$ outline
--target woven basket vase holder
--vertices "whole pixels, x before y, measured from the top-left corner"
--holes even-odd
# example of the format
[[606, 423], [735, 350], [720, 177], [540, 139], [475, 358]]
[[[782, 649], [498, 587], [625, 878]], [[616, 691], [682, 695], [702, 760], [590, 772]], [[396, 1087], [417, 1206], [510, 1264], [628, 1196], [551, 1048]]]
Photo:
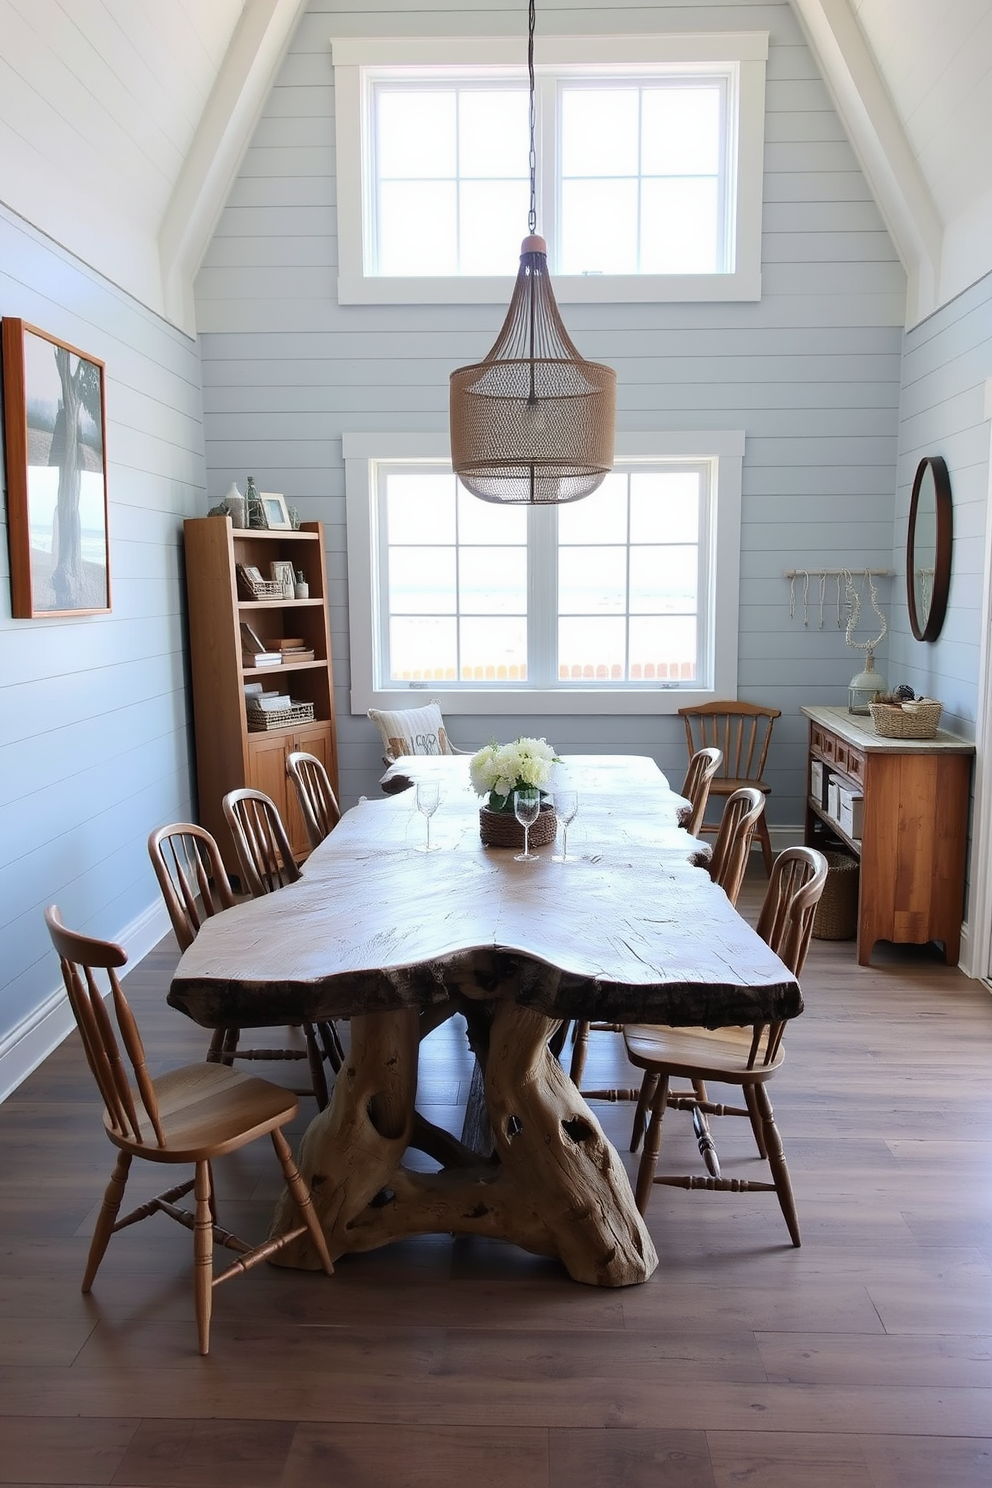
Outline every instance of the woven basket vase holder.
[[[512, 813], [494, 812], [484, 805], [480, 810], [480, 837], [486, 846], [522, 850], [524, 845], [524, 829]], [[543, 803], [538, 818], [529, 830], [529, 847], [533, 848], [553, 842], [556, 836], [557, 822], [553, 806], [549, 803]]]

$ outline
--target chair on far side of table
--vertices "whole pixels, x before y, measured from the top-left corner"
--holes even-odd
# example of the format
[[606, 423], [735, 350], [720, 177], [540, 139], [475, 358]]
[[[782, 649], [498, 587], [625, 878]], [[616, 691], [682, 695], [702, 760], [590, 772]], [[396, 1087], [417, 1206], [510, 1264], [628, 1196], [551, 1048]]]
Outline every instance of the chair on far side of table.
[[[775, 1191], [794, 1246], [801, 1245], [798, 1218], [782, 1144], [765, 1086], [782, 1064], [784, 1021], [739, 1028], [673, 1028], [656, 1025], [629, 1025], [623, 1030], [627, 1054], [633, 1064], [644, 1072], [630, 1148], [636, 1152], [643, 1133], [644, 1147], [637, 1175], [635, 1195], [639, 1212], [645, 1214], [654, 1183], [723, 1192]], [[802, 970], [812, 931], [814, 912], [826, 882], [827, 862], [814, 848], [796, 847], [781, 852], [774, 863], [756, 930], [796, 977]], [[771, 1168], [771, 1182], [723, 1176], [707, 1118], [726, 1115], [748, 1118], [759, 1155]], [[656, 1175], [664, 1115], [669, 1107], [690, 1111], [707, 1176]], [[745, 1104], [740, 1107], [714, 1103], [705, 1093], [709, 1081], [740, 1087]], [[672, 1077], [689, 1079], [693, 1090], [675, 1093], [669, 1089]]]
[[[711, 783], [710, 797], [728, 797], [741, 787], [754, 786], [766, 796], [771, 792], [763, 777], [774, 721], [781, 716], [781, 710], [739, 701], [716, 701], [711, 703], [682, 707], [678, 711], [684, 722], [689, 758], [700, 749], [711, 746], [719, 748], [723, 756], [722, 766]], [[770, 837], [766, 819], [762, 815], [758, 827], [766, 870], [770, 874], [773, 858]], [[719, 830], [715, 824], [703, 824], [700, 830], [711, 833]]]
[[[248, 787], [231, 791], [223, 797], [222, 807], [234, 841], [242, 882], [254, 899], [299, 880], [301, 876], [284, 825], [274, 802], [264, 793]], [[225, 1045], [223, 1058], [280, 1059], [309, 1059], [313, 1096], [322, 1110], [329, 1102], [324, 1060], [336, 1074], [344, 1061], [344, 1052], [336, 1027], [331, 1020], [299, 1024], [307, 1049], [243, 1050]]]
[[[94, 1228], [81, 1289], [88, 1294], [113, 1233], [160, 1211], [193, 1231], [195, 1307], [200, 1355], [208, 1354], [213, 1287], [259, 1263], [307, 1232], [325, 1272], [333, 1275], [333, 1266], [311, 1198], [282, 1130], [297, 1115], [298, 1099], [285, 1088], [218, 1064], [193, 1064], [150, 1078], [139, 1030], [116, 974], [128, 959], [122, 947], [74, 933], [63, 925], [57, 908], [51, 905], [44, 913], [88, 1062], [104, 1102], [104, 1130], [119, 1154]], [[268, 1134], [302, 1223], [254, 1247], [218, 1227], [211, 1162]], [[136, 1156], [155, 1163], [194, 1165], [194, 1175], [117, 1220], [132, 1161]], [[227, 1270], [214, 1275], [213, 1249], [218, 1242], [237, 1254]], [[193, 1190], [196, 1213], [182, 1208], [177, 1201]], [[104, 983], [109, 984], [109, 1000], [104, 1001]]]
[[712, 880], [724, 889], [731, 903], [736, 905], [750, 855], [753, 838], [764, 813], [764, 797], [758, 787], [741, 787], [727, 798], [709, 864], [709, 870]]
[[718, 748], [706, 747], [695, 752], [692, 756], [681, 787], [681, 795], [691, 801], [691, 813], [681, 824], [691, 836], [699, 837], [701, 831], [712, 783], [722, 762], [722, 753]]
[[286, 770], [295, 788], [311, 849], [315, 849], [330, 833], [340, 820], [341, 811], [325, 768], [320, 759], [306, 752], [294, 751], [286, 757]]

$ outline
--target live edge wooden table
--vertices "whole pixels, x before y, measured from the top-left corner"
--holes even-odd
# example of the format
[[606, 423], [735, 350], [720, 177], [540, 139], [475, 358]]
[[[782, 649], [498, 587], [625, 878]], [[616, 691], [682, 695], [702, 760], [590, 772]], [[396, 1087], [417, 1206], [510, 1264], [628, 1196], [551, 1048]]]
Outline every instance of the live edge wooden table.
[[[570, 862], [554, 863], [546, 846], [535, 863], [516, 863], [512, 851], [483, 847], [465, 758], [428, 763], [447, 780], [430, 833], [439, 850], [423, 853], [425, 823], [415, 810], [414, 791], [358, 804], [307, 861], [301, 881], [208, 920], [177, 966], [168, 1001], [205, 1027], [258, 1026], [334, 1018], [350, 1018], [350, 1051], [326, 1108], [303, 1136], [300, 1159], [333, 1255], [369, 1250], [415, 1233], [444, 1232], [502, 1237], [538, 1254], [557, 1256], [573, 1279], [606, 1287], [646, 1281], [658, 1264], [654, 1246], [636, 1207], [622, 1162], [548, 1045], [563, 1019], [587, 1018], [715, 1027], [794, 1017], [803, 1009], [798, 983], [697, 864], [706, 851], [675, 824], [683, 804], [649, 758], [580, 756], [565, 763], [581, 807], [569, 835]], [[493, 1150], [483, 1152], [430, 1124], [416, 1109], [418, 1050], [421, 1037], [458, 1011], [465, 1014], [482, 1073]], [[278, 1263], [316, 1270], [320, 1262], [305, 1242], [282, 1250]], [[442, 1166], [434, 1173], [411, 1171], [401, 1160], [409, 1147], [430, 1153]], [[273, 1221], [277, 1232], [292, 1222], [285, 1195]]]

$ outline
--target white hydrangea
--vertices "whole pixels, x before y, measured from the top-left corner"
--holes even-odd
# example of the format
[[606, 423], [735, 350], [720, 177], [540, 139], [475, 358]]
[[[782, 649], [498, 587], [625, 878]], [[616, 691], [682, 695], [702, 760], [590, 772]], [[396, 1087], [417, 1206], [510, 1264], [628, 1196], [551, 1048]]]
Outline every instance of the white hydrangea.
[[553, 765], [558, 761], [553, 748], [544, 738], [521, 737], [513, 743], [500, 745], [493, 741], [475, 754], [469, 762], [470, 776], [473, 788], [479, 796], [489, 795], [491, 809], [505, 810], [514, 790], [526, 787], [541, 788], [549, 782]]

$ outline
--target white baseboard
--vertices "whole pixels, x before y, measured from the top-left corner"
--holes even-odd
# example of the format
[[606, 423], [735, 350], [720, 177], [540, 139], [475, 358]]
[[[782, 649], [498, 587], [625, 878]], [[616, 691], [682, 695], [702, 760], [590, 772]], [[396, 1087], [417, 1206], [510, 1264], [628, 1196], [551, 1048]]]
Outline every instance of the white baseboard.
[[[60, 986], [0, 1041], [0, 1102], [6, 1099], [59, 1045], [76, 1025], [64, 988]], [[134, 968], [168, 933], [171, 926], [164, 903], [159, 898], [140, 914], [114, 939], [127, 950], [129, 968]]]

